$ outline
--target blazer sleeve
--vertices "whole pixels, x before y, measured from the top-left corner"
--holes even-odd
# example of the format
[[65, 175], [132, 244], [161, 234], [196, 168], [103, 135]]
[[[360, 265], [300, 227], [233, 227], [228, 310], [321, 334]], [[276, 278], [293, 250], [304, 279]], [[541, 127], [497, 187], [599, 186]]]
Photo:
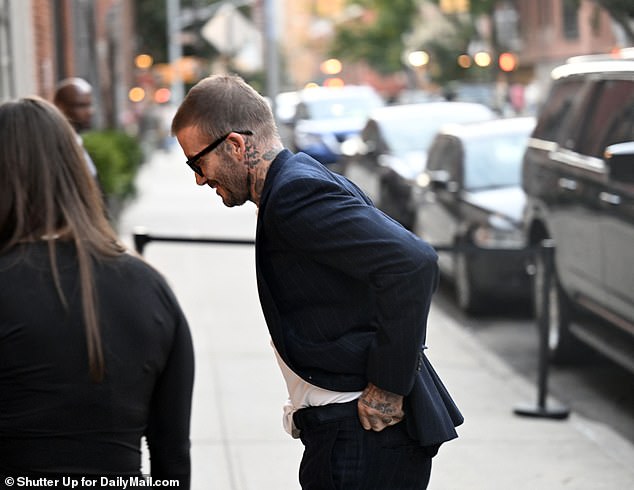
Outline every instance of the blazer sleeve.
[[368, 353], [366, 379], [381, 388], [402, 395], [408, 394], [413, 386], [419, 353], [425, 338], [427, 316], [432, 294], [436, 290], [438, 281], [437, 256], [431, 247], [366, 201], [353, 187], [347, 188], [336, 181], [307, 177], [286, 182], [270, 196], [266, 212], [266, 227], [274, 226], [289, 248], [308, 255], [314, 260], [367, 283], [376, 301], [378, 331]]

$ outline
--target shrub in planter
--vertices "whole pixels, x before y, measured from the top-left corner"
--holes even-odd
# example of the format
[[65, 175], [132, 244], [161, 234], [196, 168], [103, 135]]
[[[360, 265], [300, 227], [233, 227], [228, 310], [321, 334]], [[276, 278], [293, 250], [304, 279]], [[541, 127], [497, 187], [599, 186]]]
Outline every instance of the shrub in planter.
[[136, 191], [134, 181], [139, 167], [143, 160], [143, 153], [139, 142], [133, 137], [121, 131], [115, 130], [85, 132], [82, 137], [85, 148], [93, 160], [97, 170], [100, 183], [108, 204], [109, 208], [117, 208], [127, 199], [134, 196]]

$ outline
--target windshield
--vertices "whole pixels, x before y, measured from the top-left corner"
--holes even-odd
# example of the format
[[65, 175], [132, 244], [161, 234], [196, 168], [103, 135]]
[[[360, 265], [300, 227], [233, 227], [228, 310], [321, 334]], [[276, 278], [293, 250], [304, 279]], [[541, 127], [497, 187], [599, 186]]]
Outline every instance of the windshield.
[[424, 127], [429, 122], [418, 120], [413, 120], [402, 119], [398, 120], [391, 120], [383, 122], [382, 129], [385, 141], [390, 149], [395, 153], [398, 154], [416, 151], [426, 151], [432, 136], [430, 129]]
[[382, 105], [379, 98], [359, 96], [343, 96], [340, 98], [330, 98], [319, 100], [310, 101], [306, 105], [310, 119], [348, 118], [353, 117], [363, 118], [367, 117], [372, 110]]
[[521, 173], [521, 163], [528, 138], [528, 134], [502, 134], [493, 136], [484, 137], [466, 142], [465, 151], [464, 180], [464, 186], [466, 190], [470, 190], [514, 186], [520, 185]]
[[447, 108], [443, 108], [442, 112], [434, 113], [426, 112], [415, 118], [410, 117], [394, 118], [380, 122], [386, 143], [395, 153], [400, 154], [413, 151], [426, 152], [437, 132], [446, 124], [475, 122], [493, 118], [492, 114], [487, 110], [464, 110], [460, 112], [451, 111]]

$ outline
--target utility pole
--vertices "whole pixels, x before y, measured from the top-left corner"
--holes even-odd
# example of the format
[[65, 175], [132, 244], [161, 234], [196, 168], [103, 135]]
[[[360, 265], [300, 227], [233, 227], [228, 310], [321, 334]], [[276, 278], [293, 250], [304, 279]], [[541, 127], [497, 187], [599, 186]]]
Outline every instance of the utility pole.
[[264, 9], [265, 51], [266, 57], [264, 65], [266, 73], [267, 85], [267, 94], [271, 103], [274, 116], [277, 118], [277, 111], [276, 96], [279, 91], [279, 71], [278, 48], [278, 40], [275, 10], [275, 4], [276, 0], [264, 0]]
[[177, 106], [181, 103], [184, 97], [184, 86], [179, 64], [182, 57], [181, 30], [180, 9], [180, 0], [167, 0], [167, 22], [168, 54], [168, 62], [172, 70], [171, 99], [172, 103]]

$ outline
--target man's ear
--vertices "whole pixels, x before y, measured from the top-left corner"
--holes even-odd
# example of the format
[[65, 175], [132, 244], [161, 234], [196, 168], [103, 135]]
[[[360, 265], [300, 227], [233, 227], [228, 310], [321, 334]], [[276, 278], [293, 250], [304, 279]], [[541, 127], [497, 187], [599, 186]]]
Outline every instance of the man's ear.
[[244, 155], [245, 151], [246, 151], [244, 138], [240, 135], [236, 133], [232, 133], [232, 134], [228, 139], [228, 141], [231, 145], [231, 153], [236, 156]]

